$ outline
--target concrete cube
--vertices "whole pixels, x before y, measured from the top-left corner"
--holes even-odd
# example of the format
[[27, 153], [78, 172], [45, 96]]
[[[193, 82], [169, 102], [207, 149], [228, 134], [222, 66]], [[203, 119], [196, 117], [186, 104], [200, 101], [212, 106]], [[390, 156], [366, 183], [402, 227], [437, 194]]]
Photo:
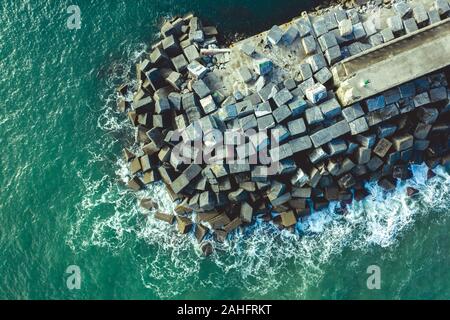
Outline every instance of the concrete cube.
[[349, 123], [350, 129], [352, 135], [356, 135], [367, 131], [369, 130], [369, 127], [364, 117], [360, 117], [360, 118], [354, 120]]
[[283, 31], [279, 26], [275, 25], [269, 30], [269, 31], [267, 35], [267, 40], [273, 45], [277, 45], [280, 41], [281, 40], [283, 35]]
[[317, 48], [317, 44], [313, 36], [307, 36], [303, 38], [302, 39], [302, 45], [306, 55], [312, 54], [312, 53], [316, 52]]
[[295, 138], [289, 141], [289, 143], [294, 154], [312, 148], [312, 144], [311, 140], [309, 136], [303, 136], [305, 137]]
[[310, 125], [316, 124], [321, 122], [325, 119], [321, 110], [318, 106], [313, 106], [313, 107], [306, 109], [305, 114], [306, 122]]
[[342, 112], [343, 117], [348, 121], [346, 122], [350, 122], [354, 120], [363, 116], [365, 114], [364, 113], [359, 102], [348, 107], [343, 109]]

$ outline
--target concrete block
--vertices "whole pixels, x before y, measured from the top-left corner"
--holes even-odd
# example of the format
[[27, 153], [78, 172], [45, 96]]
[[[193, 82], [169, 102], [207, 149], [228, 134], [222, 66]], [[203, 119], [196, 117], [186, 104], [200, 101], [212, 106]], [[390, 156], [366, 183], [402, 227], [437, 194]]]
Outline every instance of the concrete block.
[[448, 101], [448, 97], [447, 88], [443, 86], [439, 86], [441, 87], [433, 88], [430, 91], [430, 99], [432, 103], [444, 101]]
[[338, 122], [327, 128], [328, 129], [329, 129], [333, 138], [334, 139], [346, 134], [350, 132], [350, 127], [347, 121], [346, 120], [342, 120]]
[[243, 223], [250, 223], [252, 222], [253, 214], [253, 209], [251, 205], [246, 202], [243, 202], [240, 209], [240, 218]]
[[437, 119], [439, 115], [439, 113], [438, 109], [434, 108], [430, 108], [420, 107], [417, 111], [417, 116], [420, 121], [426, 124], [433, 124]]
[[310, 135], [310, 138], [312, 142], [316, 148], [321, 146], [329, 142], [333, 139], [331, 127], [323, 129], [322, 129]]
[[397, 126], [392, 124], [382, 124], [377, 127], [377, 134], [380, 139], [382, 139], [393, 135], [397, 130]]
[[291, 184], [295, 187], [300, 188], [304, 186], [309, 180], [309, 178], [307, 174], [301, 169], [298, 169], [296, 173], [292, 178], [291, 180]]
[[441, 20], [440, 16], [438, 12], [438, 10], [434, 9], [430, 9], [428, 12], [429, 22], [430, 24], [434, 24], [440, 22]]
[[431, 103], [431, 100], [429, 96], [428, 92], [424, 92], [415, 96], [413, 100], [414, 106], [414, 107], [418, 108], [419, 107], [424, 106]]
[[393, 15], [395, 16], [388, 17], [387, 20], [387, 24], [388, 26], [394, 34], [397, 34], [403, 31], [403, 23], [401, 17], [398, 15]]
[[306, 60], [310, 65], [313, 72], [314, 73], [327, 66], [327, 64], [324, 57], [321, 53], [317, 53], [307, 58]]
[[256, 73], [257, 74], [262, 76], [268, 74], [272, 71], [273, 67], [273, 62], [270, 60], [266, 58], [261, 59], [255, 60], [253, 65]]
[[310, 125], [316, 124], [321, 122], [325, 119], [321, 110], [318, 106], [314, 106], [305, 110], [305, 116], [306, 122]]
[[414, 137], [417, 139], [426, 139], [433, 125], [420, 122], [419, 122], [414, 131]]
[[[267, 133], [265, 132], [258, 132], [258, 133], [251, 135], [249, 138], [250, 143], [253, 144], [253, 145], [258, 152], [266, 148], [269, 144], [269, 140], [270, 140]], [[272, 134], [276, 131], [281, 131], [278, 126], [272, 129]], [[278, 143], [280, 142], [282, 141], [278, 141]]]
[[281, 223], [284, 227], [288, 228], [297, 224], [297, 219], [293, 211], [291, 209], [290, 211], [284, 212], [281, 213]]
[[273, 116], [277, 122], [278, 123], [280, 123], [284, 121], [290, 117], [291, 116], [291, 112], [288, 106], [287, 105], [283, 105], [278, 108], [276, 108], [273, 112]]
[[270, 82], [256, 92], [258, 92], [258, 94], [263, 102], [267, 101], [275, 95], [278, 91], [278, 90], [275, 84], [271, 82]]
[[321, 110], [323, 115], [328, 119], [332, 119], [340, 115], [341, 113], [341, 107], [338, 101], [334, 98], [331, 99], [321, 103], [318, 107], [320, 107]]
[[355, 138], [358, 143], [362, 146], [366, 147], [367, 148], [371, 148], [375, 145], [376, 139], [376, 135], [374, 134], [366, 134], [364, 135], [360, 134], [355, 137]]
[[379, 141], [373, 151], [373, 152], [381, 158], [385, 157], [386, 155], [389, 151], [392, 145], [392, 143], [388, 140], [384, 138], [380, 140]]
[[328, 30], [332, 30], [333, 29], [338, 28], [338, 23], [335, 16], [333, 12], [329, 12], [322, 15], [323, 20], [324, 19]]
[[319, 147], [309, 152], [308, 157], [312, 164], [316, 164], [325, 159], [329, 156], [328, 155], [323, 149], [324, 148]]
[[350, 129], [352, 135], [356, 135], [367, 131], [369, 130], [369, 127], [364, 117], [359, 117], [361, 118], [356, 119], [349, 123]]
[[271, 115], [273, 114], [267, 114], [267, 115], [257, 118], [257, 122], [258, 130], [261, 131], [267, 130], [271, 128], [275, 127], [276, 123], [274, 117]]
[[358, 103], [356, 103], [342, 110], [342, 114], [345, 120], [347, 120], [347, 122], [350, 122], [354, 120], [363, 116], [364, 114], [360, 104]]
[[303, 136], [305, 137], [295, 138], [289, 141], [293, 154], [310, 149], [312, 146], [311, 140], [309, 136]]
[[285, 88], [291, 91], [292, 90], [294, 90], [297, 86], [296, 82], [294, 81], [296, 80], [291, 79], [287, 79], [283, 81], [284, 88]]
[[369, 37], [369, 42], [372, 47], [375, 47], [382, 44], [383, 42], [383, 35], [382, 37], [381, 33], [375, 33]]
[[273, 141], [274, 141], [279, 144], [280, 144], [285, 141], [290, 137], [290, 133], [285, 126], [281, 125], [277, 125], [276, 127], [271, 130], [271, 134]]
[[194, 61], [187, 66], [187, 69], [190, 75], [195, 79], [200, 79], [204, 77], [209, 71], [209, 69], [205, 67], [201, 64], [198, 62]]
[[251, 115], [245, 116], [246, 117], [240, 119], [239, 122], [241, 127], [244, 131], [248, 130], [252, 128], [256, 128], [258, 125], [257, 119], [256, 118], [254, 114], [249, 114]]
[[292, 117], [295, 118], [300, 116], [305, 112], [307, 105], [306, 101], [303, 99], [298, 97], [294, 97], [294, 99], [290, 102], [288, 104], [289, 109], [290, 109]]
[[307, 36], [303, 38], [301, 40], [304, 51], [306, 55], [309, 55], [316, 52], [317, 48], [317, 44], [313, 36]]
[[394, 39], [395, 37], [391, 29], [389, 28], [384, 28], [380, 33], [383, 39], [383, 43], [384, 41], [385, 43]]
[[287, 158], [292, 156], [293, 154], [292, 150], [289, 144], [290, 143], [287, 143], [283, 144], [274, 148], [273, 146], [270, 150], [270, 153], [271, 161], [276, 162]]
[[288, 122], [288, 129], [290, 132], [291, 136], [296, 136], [302, 134], [306, 132], [306, 126], [304, 121], [303, 118], [299, 118], [301, 119], [298, 119]]
[[406, 18], [410, 16], [412, 12], [412, 8], [411, 7], [408, 3], [403, 2], [399, 2], [394, 4], [394, 8], [397, 14], [402, 18]]
[[314, 77], [319, 83], [324, 84], [328, 82], [328, 81], [332, 79], [332, 74], [328, 68], [322, 68], [322, 69], [315, 73]]
[[205, 114], [209, 114], [216, 111], [217, 110], [217, 106], [212, 96], [213, 95], [210, 95], [200, 100], [200, 104], [202, 107]]
[[173, 57], [179, 54], [180, 54], [181, 49], [180, 48], [178, 42], [173, 35], [170, 35], [170, 36], [163, 39], [162, 42], [162, 46], [165, 52], [171, 57]]
[[370, 161], [371, 157], [371, 149], [364, 147], [359, 147], [356, 152], [355, 155], [355, 159], [359, 165], [366, 164]]
[[414, 143], [414, 138], [412, 135], [408, 134], [404, 134], [396, 136], [391, 140], [396, 151], [403, 151], [407, 149], [412, 148]]
[[416, 20], [413, 18], [408, 18], [410, 19], [403, 20], [404, 27], [407, 34], [417, 31], [419, 29], [417, 25]]
[[241, 80], [245, 83], [247, 83], [253, 80], [253, 77], [249, 69], [245, 66], [244, 66], [240, 68], [239, 67], [238, 72], [239, 76]]
[[276, 93], [273, 98], [274, 101], [277, 106], [280, 107], [285, 104], [292, 100], [293, 96], [288, 89], [284, 88]]
[[448, 15], [446, 14], [450, 13], [450, 8], [449, 4], [447, 0], [435, 0], [434, 3], [434, 7], [441, 16]]
[[326, 145], [326, 150], [329, 156], [332, 157], [337, 155], [346, 152], [347, 148], [347, 146], [346, 142], [342, 139], [334, 139]]
[[355, 40], [359, 40], [364, 38], [366, 37], [366, 33], [365, 29], [363, 25], [363, 23], [359, 22], [353, 25], [353, 32]]
[[208, 87], [202, 79], [195, 81], [192, 85], [192, 87], [195, 93], [202, 99], [211, 94], [211, 90]]
[[330, 48], [325, 51], [325, 57], [329, 65], [331, 65], [337, 62], [342, 59], [342, 55], [341, 50], [339, 46], [335, 46]]
[[332, 32], [327, 32], [319, 37], [318, 40], [320, 46], [323, 52], [324, 51], [325, 51], [332, 47], [337, 46], [338, 44], [336, 38]]
[[379, 95], [368, 99], [365, 101], [368, 113], [385, 107], [386, 105], [385, 99], [384, 95]]
[[298, 31], [300, 37], [302, 37], [302, 38], [308, 35], [310, 35], [311, 31], [311, 27], [310, 24], [303, 19], [299, 19], [295, 21], [295, 25]]
[[423, 26], [423, 25], [427, 24], [429, 19], [428, 16], [427, 12], [424, 5], [421, 3], [417, 3], [413, 8], [413, 16], [416, 21], [416, 23]]
[[279, 26], [275, 25], [269, 30], [269, 31], [267, 35], [267, 40], [273, 45], [277, 45], [280, 41], [281, 40], [283, 35], [283, 31]]
[[356, 184], [356, 181], [351, 173], [348, 173], [346, 174], [338, 180], [338, 183], [340, 187], [344, 189], [348, 189], [352, 187]]
[[316, 36], [319, 37], [327, 32], [328, 32], [328, 30], [326, 22], [324, 18], [323, 17], [319, 17], [321, 18], [316, 19], [313, 24], [313, 29]]
[[414, 143], [414, 150], [420, 151], [424, 151], [429, 147], [430, 143], [430, 141], [428, 140], [415, 140]]
[[297, 38], [299, 33], [297, 28], [294, 26], [290, 26], [284, 33], [282, 37], [283, 42], [287, 45], [291, 45], [296, 39]]
[[181, 54], [175, 57], [171, 60], [174, 67], [177, 72], [181, 73], [187, 69], [188, 63], [188, 62], [183, 54]]
[[301, 65], [300, 63], [299, 70], [300, 74], [303, 80], [306, 80], [312, 77], [313, 74], [312, 71], [311, 67], [309, 63], [302, 63]]
[[305, 90], [305, 94], [308, 100], [313, 103], [316, 104], [323, 100], [327, 98], [327, 91], [325, 86], [319, 83], [318, 83], [316, 84], [315, 84], [311, 87]]
[[269, 102], [265, 102], [258, 104], [255, 111], [255, 115], [257, 118], [262, 117], [268, 115], [272, 113], [272, 110]]
[[338, 23], [339, 32], [341, 36], [348, 36], [352, 34], [353, 32], [353, 28], [352, 21], [349, 19], [344, 19]]
[[369, 162], [366, 165], [369, 170], [369, 171], [373, 172], [377, 170], [383, 165], [383, 161], [377, 156], [373, 156]]
[[378, 124], [383, 121], [385, 121], [399, 115], [399, 111], [396, 105], [392, 104], [381, 109], [371, 112], [366, 115], [366, 120], [368, 124], [370, 127]]
[[253, 56], [255, 52], [255, 48], [254, 43], [253, 45], [250, 41], [246, 41], [248, 42], [245, 42], [241, 45], [240, 50], [245, 54], [250, 57], [252, 57]]

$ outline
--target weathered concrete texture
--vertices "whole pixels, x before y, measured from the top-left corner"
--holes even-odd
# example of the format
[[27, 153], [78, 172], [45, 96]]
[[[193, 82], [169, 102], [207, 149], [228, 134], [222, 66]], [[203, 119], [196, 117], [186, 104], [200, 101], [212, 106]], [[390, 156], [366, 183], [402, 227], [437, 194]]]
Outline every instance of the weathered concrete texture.
[[332, 69], [335, 83], [338, 87], [337, 95], [341, 103], [346, 106], [374, 95], [429, 73], [443, 68], [450, 65], [450, 17], [440, 22], [411, 33], [348, 59], [338, 64]]

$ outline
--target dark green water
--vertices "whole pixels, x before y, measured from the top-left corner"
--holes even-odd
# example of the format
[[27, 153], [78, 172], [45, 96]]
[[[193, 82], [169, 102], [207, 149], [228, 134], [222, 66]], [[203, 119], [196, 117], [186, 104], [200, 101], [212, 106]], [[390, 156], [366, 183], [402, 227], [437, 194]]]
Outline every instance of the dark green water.
[[[127, 173], [119, 159], [121, 148], [133, 138], [125, 118], [114, 111], [114, 87], [126, 79], [135, 59], [154, 38], [160, 19], [165, 16], [192, 11], [219, 27], [226, 34], [243, 33], [252, 34], [296, 16], [311, 4], [304, 1], [205, 1], [127, 1], [123, 0], [69, 1], [25, 1], [7, 0], [0, 3], [0, 143], [2, 147], [0, 179], [0, 298], [41, 299], [135, 298], [140, 299], [175, 298], [333, 298], [450, 298], [450, 248], [449, 233], [450, 177], [443, 172], [431, 181], [423, 182], [424, 168], [415, 168], [416, 178], [409, 183], [422, 190], [422, 195], [415, 201], [405, 198], [403, 189], [385, 198], [374, 187], [372, 198], [355, 205], [346, 219], [327, 211], [315, 214], [311, 220], [298, 226], [305, 233], [302, 238], [274, 231], [269, 225], [258, 225], [218, 247], [215, 254], [209, 259], [200, 258], [193, 239], [177, 235], [173, 229], [144, 216], [138, 209], [136, 197], [123, 186], [122, 178]], [[66, 8], [73, 3], [81, 6], [82, 30], [72, 31], [66, 28]], [[369, 290], [366, 285], [367, 269], [371, 264], [381, 267], [382, 290]], [[77, 264], [81, 271], [81, 289], [70, 291], [66, 285], [66, 267]], [[161, 187], [156, 186], [148, 193], [168, 209], [171, 205]]]

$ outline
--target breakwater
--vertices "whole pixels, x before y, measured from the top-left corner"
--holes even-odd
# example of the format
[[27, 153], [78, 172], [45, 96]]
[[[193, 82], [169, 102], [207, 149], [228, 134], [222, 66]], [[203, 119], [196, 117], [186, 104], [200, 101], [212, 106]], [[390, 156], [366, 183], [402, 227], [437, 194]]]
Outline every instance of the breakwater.
[[[293, 230], [298, 220], [334, 201], [340, 202], [343, 214], [347, 203], [365, 197], [364, 182], [376, 181], [388, 191], [395, 187], [395, 179], [410, 178], [409, 163], [448, 164], [448, 84], [444, 73], [439, 72], [423, 76], [347, 107], [336, 95], [331, 69], [341, 61], [429, 25], [448, 18], [447, 2], [437, 1], [429, 7], [399, 3], [376, 16], [378, 20], [370, 20], [371, 15], [354, 9], [333, 8], [316, 16], [305, 15], [282, 27], [274, 26], [270, 31], [223, 49], [218, 42], [218, 32], [214, 27], [204, 26], [195, 16], [178, 17], [166, 22], [161, 29], [162, 41], [154, 45], [148, 57], [137, 65], [138, 87], [126, 85], [119, 88], [118, 107], [127, 113], [136, 130], [136, 144], [123, 152], [130, 165], [129, 187], [138, 190], [155, 181], [164, 180], [173, 200], [180, 202], [174, 212], [155, 212], [155, 218], [174, 223], [183, 234], [193, 230], [200, 243], [209, 234], [221, 241], [236, 228], [251, 224], [257, 216], [284, 228]], [[145, 199], [141, 205], [152, 209], [152, 202]], [[370, 87], [370, 80], [357, 85]], [[210, 252], [210, 244], [205, 244], [205, 253]]]

